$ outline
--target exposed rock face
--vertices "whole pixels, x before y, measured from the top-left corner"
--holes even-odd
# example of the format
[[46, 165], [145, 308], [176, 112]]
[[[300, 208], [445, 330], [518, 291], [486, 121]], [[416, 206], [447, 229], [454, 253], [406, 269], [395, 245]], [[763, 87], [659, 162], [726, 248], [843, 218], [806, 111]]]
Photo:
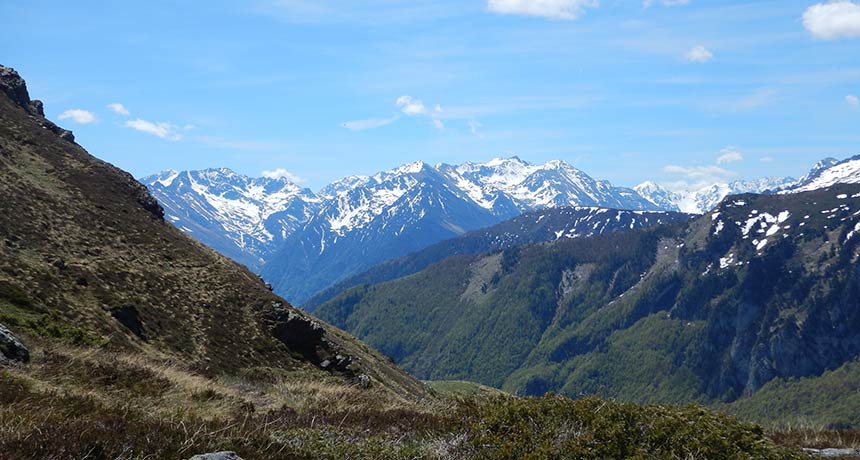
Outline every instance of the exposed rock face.
[[74, 136], [72, 132], [59, 127], [45, 118], [43, 103], [38, 100], [31, 100], [24, 79], [14, 69], [0, 65], [0, 90], [4, 93], [14, 102], [32, 115], [40, 119], [42, 126], [47, 129], [56, 134], [61, 138], [70, 142], [74, 142]]
[[0, 88], [9, 98], [22, 107], [30, 110], [30, 97], [24, 80], [14, 69], [2, 66], [0, 66]]
[[243, 460], [235, 452], [229, 451], [222, 451], [224, 452], [210, 453], [197, 455], [193, 456], [190, 460]]
[[119, 322], [137, 337], [143, 340], [147, 340], [145, 332], [138, 309], [133, 305], [125, 305], [125, 306], [112, 310], [111, 315]]
[[326, 330], [317, 322], [285, 307], [282, 303], [274, 303], [272, 317], [273, 323], [272, 332], [274, 336], [285, 344], [291, 349], [300, 353], [311, 362], [326, 370], [341, 372], [351, 378], [354, 374], [349, 367], [353, 360], [350, 356], [340, 351], [337, 346], [326, 338]]
[[25, 363], [29, 362], [29, 351], [17, 337], [8, 329], [4, 326], [0, 324], [0, 364], [4, 361], [8, 361]]

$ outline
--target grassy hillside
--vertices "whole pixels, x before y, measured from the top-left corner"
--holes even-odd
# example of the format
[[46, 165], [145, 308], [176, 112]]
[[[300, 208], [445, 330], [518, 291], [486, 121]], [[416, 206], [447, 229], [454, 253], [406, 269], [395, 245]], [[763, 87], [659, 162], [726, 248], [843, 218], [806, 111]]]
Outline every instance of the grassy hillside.
[[[315, 313], [364, 339], [421, 378], [473, 380], [520, 394], [539, 394], [554, 390], [571, 396], [593, 394], [639, 402], [737, 402], [737, 408], [758, 392], [774, 392], [767, 383], [805, 377], [813, 379], [860, 356], [860, 309], [860, 271], [858, 266], [860, 186], [845, 185], [819, 191], [783, 196], [744, 195], [728, 199], [716, 211], [685, 224], [585, 239], [516, 247], [498, 253], [449, 258], [411, 276], [376, 285], [353, 288], [318, 308]], [[822, 382], [826, 380], [809, 380], [806, 388], [820, 388], [836, 406], [853, 407], [850, 394]], [[772, 421], [791, 415], [791, 406], [769, 414]], [[845, 417], [834, 413], [818, 421], [837, 424]]]
[[[0, 83], [0, 194], [3, 198], [3, 211], [0, 215], [0, 320], [26, 343], [38, 338], [173, 359], [210, 376], [261, 366], [308, 370], [324, 376], [335, 375], [344, 380], [366, 379], [407, 397], [421, 397], [425, 391], [422, 385], [372, 350], [340, 331], [310, 318], [270, 292], [256, 275], [164, 223], [162, 210], [143, 187], [128, 174], [91, 156], [32, 107], [22, 80], [4, 77]], [[6, 91], [18, 96], [11, 100]]]
[[417, 403], [391, 397], [391, 392], [359, 389], [335, 378], [323, 379], [311, 373], [302, 376], [269, 368], [252, 369], [236, 376], [208, 378], [187, 371], [168, 361], [153, 360], [144, 356], [49, 345], [39, 351], [31, 365], [0, 370], [0, 457], [19, 460], [140, 459], [185, 459], [196, 453], [230, 450], [249, 460], [350, 459], [367, 458], [412, 460], [617, 459], [762, 459], [785, 460], [807, 458], [794, 449], [779, 447], [759, 428], [698, 407], [677, 408], [620, 404], [593, 398], [576, 401], [557, 396], [523, 399], [499, 396]]

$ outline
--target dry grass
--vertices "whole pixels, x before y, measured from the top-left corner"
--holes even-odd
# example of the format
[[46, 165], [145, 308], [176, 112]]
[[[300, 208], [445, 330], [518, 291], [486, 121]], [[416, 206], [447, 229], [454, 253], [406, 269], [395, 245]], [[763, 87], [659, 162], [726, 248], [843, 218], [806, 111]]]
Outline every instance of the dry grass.
[[771, 437], [780, 445], [799, 448], [814, 448], [818, 449], [831, 448], [847, 448], [860, 449], [860, 431], [850, 430], [830, 430], [819, 427], [807, 426], [799, 426], [795, 427], [791, 427], [771, 433]]

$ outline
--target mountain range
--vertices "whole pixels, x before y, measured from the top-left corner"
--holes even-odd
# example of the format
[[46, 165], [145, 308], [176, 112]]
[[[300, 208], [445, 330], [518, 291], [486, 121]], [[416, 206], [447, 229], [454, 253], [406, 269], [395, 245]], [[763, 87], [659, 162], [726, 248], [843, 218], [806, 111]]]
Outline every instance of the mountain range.
[[411, 163], [370, 176], [349, 176], [329, 184], [316, 193], [284, 178], [251, 178], [224, 168], [179, 172], [170, 170], [141, 179], [166, 210], [169, 221], [190, 235], [261, 274], [279, 294], [303, 304], [317, 294], [380, 263], [395, 259], [465, 233], [490, 226], [530, 211], [570, 206], [585, 206], [637, 210], [661, 210], [702, 214], [712, 209], [727, 196], [744, 193], [785, 193], [813, 189], [833, 177], [852, 176], [845, 166], [832, 170], [840, 161], [830, 158], [821, 161], [801, 180], [780, 177], [712, 184], [694, 191], [676, 192], [648, 180], [629, 190], [594, 178], [562, 161], [551, 161], [538, 166], [513, 157], [459, 165]]
[[[698, 402], [721, 405], [725, 410], [745, 410], [750, 417], [790, 420], [797, 413], [811, 413], [827, 422], [856, 426], [860, 421], [850, 408], [855, 386], [850, 379], [831, 385], [837, 374], [858, 376], [854, 361], [860, 354], [858, 299], [860, 295], [860, 185], [836, 183], [827, 188], [795, 193], [763, 195], [747, 194], [730, 197], [706, 215], [654, 227], [519, 246], [477, 254], [452, 255], [406, 276], [374, 284], [357, 284], [316, 307], [314, 314], [366, 340], [422, 379], [470, 379], [520, 394], [542, 394], [551, 390], [569, 395], [594, 394], [641, 402]], [[843, 170], [853, 169], [859, 161], [852, 159], [839, 164]], [[816, 180], [832, 183], [831, 173], [814, 174]], [[809, 388], [818, 388], [819, 394], [808, 394]]]
[[534, 165], [515, 157], [480, 163], [466, 163], [459, 165], [412, 163], [370, 176], [352, 176], [332, 183], [315, 194], [284, 179], [249, 178], [225, 169], [180, 172], [168, 171], [141, 179], [165, 208], [167, 220], [199, 240], [257, 271], [273, 285], [277, 293], [300, 303], [334, 283], [383, 261], [402, 256], [448, 238], [498, 223], [531, 210], [564, 206], [595, 206], [639, 210], [659, 210], [658, 206], [645, 199], [632, 189], [616, 187], [605, 181], [594, 180], [583, 172], [561, 161], [551, 161], [542, 165]]

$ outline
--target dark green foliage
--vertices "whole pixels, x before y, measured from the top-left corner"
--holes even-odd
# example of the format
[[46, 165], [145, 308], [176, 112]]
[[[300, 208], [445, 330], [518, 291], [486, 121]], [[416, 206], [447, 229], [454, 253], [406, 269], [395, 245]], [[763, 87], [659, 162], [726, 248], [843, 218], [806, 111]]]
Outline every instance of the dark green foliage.
[[551, 395], [540, 398], [512, 399], [497, 398], [486, 404], [471, 406], [465, 416], [469, 423], [469, 431], [474, 434], [469, 441], [477, 459], [494, 460], [541, 460], [545, 459], [610, 460], [682, 459], [689, 458], [734, 460], [798, 459], [807, 458], [799, 453], [775, 447], [759, 427], [738, 422], [730, 417], [693, 406], [677, 408], [620, 404], [594, 398], [573, 400]]
[[[691, 215], [673, 212], [659, 212], [642, 215], [631, 211], [608, 209], [565, 207], [530, 212], [487, 228], [470, 232], [456, 238], [448, 239], [406, 256], [379, 264], [362, 273], [350, 277], [319, 293], [303, 304], [303, 308], [310, 311], [354, 286], [377, 284], [416, 273], [450, 256], [477, 254], [502, 250], [532, 243], [558, 240], [559, 231], [571, 232], [583, 235], [595, 233], [608, 233], [669, 223], [683, 222], [690, 219]], [[515, 256], [516, 252], [506, 253], [502, 268], [513, 261], [510, 257]], [[499, 280], [495, 277], [492, 284]]]
[[735, 414], [746, 419], [783, 427], [794, 427], [801, 426], [836, 429], [843, 428], [857, 428], [860, 424], [860, 362], [852, 361], [832, 371], [827, 371], [821, 376], [772, 380], [751, 397], [719, 408]]

